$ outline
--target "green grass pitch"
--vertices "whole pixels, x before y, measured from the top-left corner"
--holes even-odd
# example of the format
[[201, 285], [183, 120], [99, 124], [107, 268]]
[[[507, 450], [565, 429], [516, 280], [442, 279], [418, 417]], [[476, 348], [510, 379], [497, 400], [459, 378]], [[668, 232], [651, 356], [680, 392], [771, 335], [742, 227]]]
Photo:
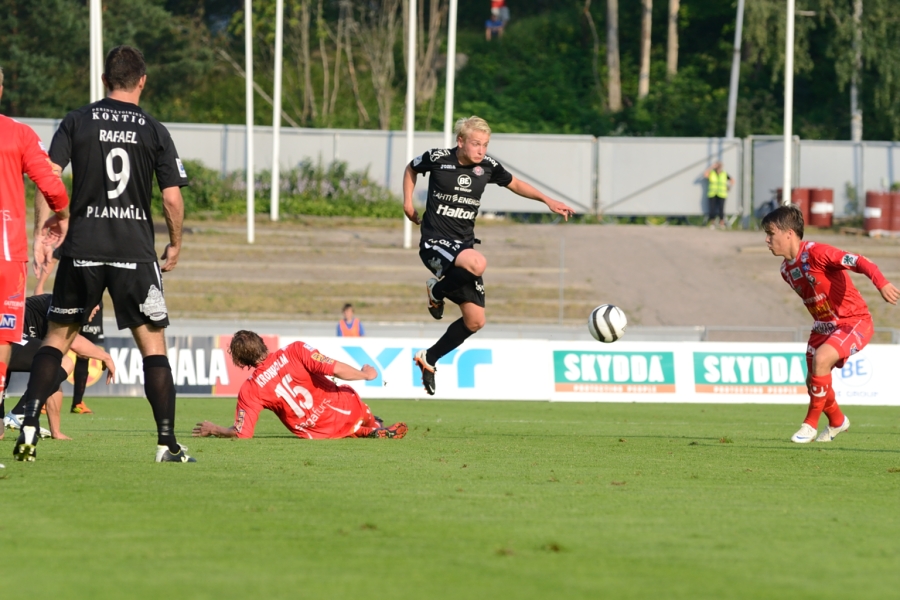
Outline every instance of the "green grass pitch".
[[896, 408], [850, 407], [852, 429], [830, 444], [792, 445], [788, 440], [805, 414], [802, 406], [587, 404], [377, 401], [370, 406], [388, 421], [405, 420], [411, 425], [407, 439], [308, 442], [291, 437], [270, 412], [262, 417], [255, 440], [190, 439], [189, 428], [202, 417], [228, 424], [234, 412], [231, 400], [179, 399], [178, 432], [199, 463], [191, 465], [155, 464], [151, 413], [143, 399], [88, 399], [95, 416], [64, 415], [63, 430], [76, 440], [40, 442], [36, 464], [12, 461], [13, 433], [1, 443], [0, 493], [4, 591], [56, 598], [361, 598], [896, 598], [900, 577], [900, 413]]

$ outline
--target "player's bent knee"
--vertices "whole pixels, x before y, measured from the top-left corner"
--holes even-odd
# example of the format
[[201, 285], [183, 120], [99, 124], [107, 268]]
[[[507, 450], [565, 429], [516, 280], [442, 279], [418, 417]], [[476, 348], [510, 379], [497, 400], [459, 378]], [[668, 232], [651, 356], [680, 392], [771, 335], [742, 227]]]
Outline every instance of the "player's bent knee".
[[464, 319], [464, 322], [467, 328], [473, 333], [478, 331], [484, 327], [486, 323], [486, 320], [483, 316], [479, 318], [472, 318]]

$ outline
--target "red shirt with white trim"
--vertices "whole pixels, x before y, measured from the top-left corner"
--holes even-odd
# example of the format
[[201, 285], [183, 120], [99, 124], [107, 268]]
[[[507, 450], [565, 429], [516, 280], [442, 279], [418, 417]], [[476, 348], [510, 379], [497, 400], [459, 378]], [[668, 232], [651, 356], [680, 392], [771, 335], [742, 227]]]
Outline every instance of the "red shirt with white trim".
[[814, 320], [813, 331], [820, 333], [831, 333], [841, 321], [871, 319], [871, 315], [865, 302], [849, 276], [848, 269], [868, 277], [879, 290], [889, 283], [874, 263], [860, 255], [853, 254], [825, 244], [803, 241], [797, 256], [793, 261], [785, 260], [781, 267], [781, 276], [800, 296]]
[[270, 354], [254, 371], [239, 391], [234, 427], [239, 438], [252, 438], [259, 415], [264, 408], [273, 411], [287, 428], [298, 437], [309, 439], [326, 439], [348, 437], [354, 433], [367, 408], [351, 387], [338, 385], [328, 378], [334, 374], [335, 361], [323, 355], [315, 348], [302, 342], [296, 342]]
[[0, 261], [28, 262], [25, 195], [23, 174], [27, 174], [45, 197], [52, 211], [57, 212], [67, 207], [69, 200], [64, 184], [58, 176], [53, 173], [48, 155], [39, 137], [30, 127], [0, 114], [0, 221]]

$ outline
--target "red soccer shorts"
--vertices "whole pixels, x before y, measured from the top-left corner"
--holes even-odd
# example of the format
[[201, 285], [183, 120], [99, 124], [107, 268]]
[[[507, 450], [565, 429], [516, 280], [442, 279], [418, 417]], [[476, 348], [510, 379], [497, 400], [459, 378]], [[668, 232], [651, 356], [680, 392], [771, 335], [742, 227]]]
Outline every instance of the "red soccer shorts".
[[25, 290], [27, 275], [27, 262], [11, 262], [1, 261], [0, 266], [0, 299], [2, 299], [2, 306], [0, 312], [0, 343], [15, 343], [21, 341], [24, 323], [25, 303]]
[[809, 337], [807, 352], [807, 364], [810, 371], [813, 356], [817, 348], [824, 344], [828, 344], [836, 349], [840, 358], [835, 367], [842, 368], [847, 359], [861, 350], [870, 342], [874, 332], [874, 324], [870, 318], [853, 321], [846, 321], [838, 323], [836, 328], [831, 334], [813, 333]]

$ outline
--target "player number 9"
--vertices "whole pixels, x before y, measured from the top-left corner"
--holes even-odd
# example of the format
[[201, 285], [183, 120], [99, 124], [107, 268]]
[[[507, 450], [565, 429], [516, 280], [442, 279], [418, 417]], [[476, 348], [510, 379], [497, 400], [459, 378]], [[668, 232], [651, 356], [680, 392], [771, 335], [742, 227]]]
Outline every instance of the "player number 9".
[[[108, 199], [113, 199], [119, 197], [124, 191], [130, 179], [130, 162], [129, 157], [125, 150], [121, 148], [113, 148], [108, 154], [106, 158], [106, 166], [107, 174], [110, 180], [117, 184], [116, 189], [107, 191]], [[115, 171], [114, 164], [114, 160], [116, 157], [120, 158], [122, 163], [122, 167], [120, 171]]]

